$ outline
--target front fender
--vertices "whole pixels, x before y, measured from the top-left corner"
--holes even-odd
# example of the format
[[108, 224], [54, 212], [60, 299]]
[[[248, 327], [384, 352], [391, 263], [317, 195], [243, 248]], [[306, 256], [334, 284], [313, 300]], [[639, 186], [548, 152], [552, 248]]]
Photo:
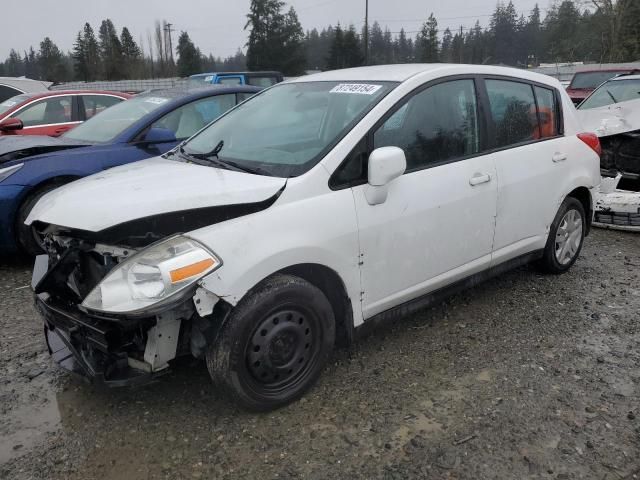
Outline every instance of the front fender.
[[201, 280], [201, 286], [234, 306], [244, 297], [249, 290], [271, 275], [286, 268], [301, 264], [319, 264], [336, 272], [343, 282], [351, 301], [356, 325], [361, 323], [359, 252], [356, 215], [351, 190], [347, 189], [295, 202], [274, 205], [270, 209], [192, 232], [187, 234], [212, 249], [223, 260], [223, 267]]

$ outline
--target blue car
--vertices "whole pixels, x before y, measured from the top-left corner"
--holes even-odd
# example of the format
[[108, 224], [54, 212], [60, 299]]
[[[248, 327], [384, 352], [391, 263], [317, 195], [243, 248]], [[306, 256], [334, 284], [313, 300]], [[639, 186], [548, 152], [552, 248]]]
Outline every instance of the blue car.
[[283, 81], [284, 77], [280, 72], [274, 71], [257, 71], [253, 72], [216, 72], [197, 74], [189, 77], [189, 85], [196, 85], [211, 84], [218, 85], [249, 85], [258, 86], [263, 88], [272, 86]]
[[215, 86], [191, 90], [179, 89], [157, 90], [144, 93], [108, 109], [58, 138], [29, 136], [0, 137], [0, 254], [12, 253], [19, 249], [28, 254], [35, 255], [41, 251], [39, 240], [24, 222], [32, 208], [43, 195], [59, 186], [109, 168], [163, 154], [170, 150], [228, 110], [262, 89], [250, 86]]

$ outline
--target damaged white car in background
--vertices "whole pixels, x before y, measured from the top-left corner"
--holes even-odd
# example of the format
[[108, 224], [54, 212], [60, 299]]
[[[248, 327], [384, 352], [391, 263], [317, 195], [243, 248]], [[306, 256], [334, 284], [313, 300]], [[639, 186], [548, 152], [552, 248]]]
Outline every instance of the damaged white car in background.
[[601, 169], [603, 179], [596, 206], [594, 226], [640, 232], [640, 75], [624, 75], [611, 79], [603, 84], [578, 107], [578, 115], [586, 130], [595, 132], [600, 138], [602, 148]]

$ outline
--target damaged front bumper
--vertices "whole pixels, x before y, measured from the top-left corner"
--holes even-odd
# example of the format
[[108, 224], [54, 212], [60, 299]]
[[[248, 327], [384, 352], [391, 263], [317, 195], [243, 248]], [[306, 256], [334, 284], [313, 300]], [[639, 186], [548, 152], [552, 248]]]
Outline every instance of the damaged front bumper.
[[134, 335], [128, 335], [111, 322], [69, 311], [37, 296], [34, 299], [36, 308], [44, 320], [44, 333], [49, 352], [55, 362], [65, 369], [77, 375], [90, 383], [99, 384], [110, 387], [134, 386], [150, 383], [168, 370], [152, 372], [149, 365], [130, 356], [125, 349], [135, 343]]
[[602, 228], [636, 232], [640, 232], [640, 192], [623, 190], [617, 188], [622, 177], [619, 173], [616, 178], [603, 178], [599, 193], [596, 200], [594, 226]]
[[171, 361], [180, 356], [189, 355], [203, 359], [207, 349], [230, 310], [230, 306], [196, 284], [186, 289], [172, 301], [148, 310], [127, 314], [100, 313], [81, 306], [83, 299], [126, 254], [118, 249], [78, 242], [70, 242], [48, 238], [50, 254], [36, 257], [32, 282], [36, 308], [44, 320], [44, 331], [49, 351], [55, 361], [63, 367], [91, 382], [111, 387], [142, 385], [151, 382], [168, 371]]

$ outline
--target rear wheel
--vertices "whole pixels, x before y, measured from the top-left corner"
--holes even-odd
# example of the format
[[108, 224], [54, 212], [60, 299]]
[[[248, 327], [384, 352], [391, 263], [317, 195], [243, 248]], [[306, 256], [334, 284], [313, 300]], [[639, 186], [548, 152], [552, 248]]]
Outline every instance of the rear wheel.
[[18, 246], [25, 254], [32, 256], [36, 256], [44, 253], [42, 240], [32, 227], [25, 225], [25, 221], [33, 208], [42, 197], [47, 193], [63, 185], [60, 181], [45, 186], [38, 189], [32, 193], [24, 200], [17, 213], [15, 229]]
[[563, 273], [569, 270], [577, 259], [582, 248], [586, 232], [586, 227], [587, 223], [584, 208], [580, 201], [572, 197], [568, 197], [561, 206], [551, 226], [549, 236], [541, 263], [544, 270], [550, 273]]
[[251, 410], [264, 411], [271, 410], [287, 404], [298, 398], [316, 382], [332, 351], [335, 339], [335, 322], [332, 307], [322, 291], [303, 279], [287, 275], [276, 275], [248, 294], [234, 309], [215, 342], [209, 348], [207, 354], [207, 365], [214, 382], [228, 393], [234, 401]]

